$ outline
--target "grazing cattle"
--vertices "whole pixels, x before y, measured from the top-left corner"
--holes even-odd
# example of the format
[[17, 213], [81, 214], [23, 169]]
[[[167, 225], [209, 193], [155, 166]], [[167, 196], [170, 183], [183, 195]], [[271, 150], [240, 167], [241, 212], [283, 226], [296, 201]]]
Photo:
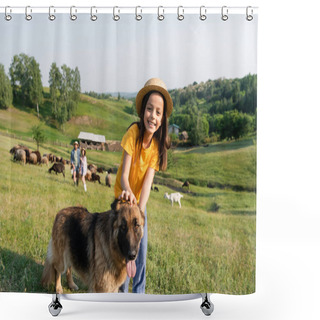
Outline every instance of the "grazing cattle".
[[179, 193], [171, 193], [170, 195], [167, 193], [165, 193], [164, 198], [170, 200], [173, 207], [173, 202], [178, 202], [180, 208], [181, 208], [181, 204], [180, 199], [184, 196]]
[[13, 160], [16, 161], [21, 161], [25, 166], [26, 162], [26, 154], [25, 150], [21, 149], [17, 149], [14, 154], [14, 156]]
[[37, 158], [37, 162], [36, 163], [40, 164], [41, 162], [41, 155], [39, 151], [32, 151], [31, 154], [35, 154]]
[[92, 174], [90, 170], [87, 170], [87, 172], [85, 176], [85, 178], [87, 181], [91, 181], [92, 179]]
[[97, 166], [96, 166], [93, 164], [89, 164], [88, 166], [88, 170], [92, 171], [90, 172], [96, 174], [97, 172]]
[[111, 176], [109, 172], [109, 169], [106, 173], [105, 181], [106, 185], [106, 186], [111, 187]]
[[52, 154], [49, 154], [49, 161], [52, 163], [56, 161], [56, 156]]
[[41, 160], [41, 164], [44, 164], [48, 166], [49, 162], [48, 158], [45, 156], [43, 156]]
[[36, 154], [32, 152], [29, 157], [29, 159], [28, 163], [35, 165], [37, 164], [37, 156]]
[[[24, 150], [25, 152], [26, 164], [29, 160], [30, 152], [29, 148], [26, 147], [22, 145], [17, 145], [12, 148], [11, 148], [9, 152], [14, 155], [15, 155], [16, 151], [19, 150]], [[13, 159], [16, 161], [18, 160]]]
[[17, 150], [21, 148], [21, 146], [19, 145], [15, 145], [17, 146], [12, 147], [9, 152], [10, 152], [10, 154], [14, 155], [16, 151]]
[[157, 186], [155, 186], [154, 189], [155, 192], [159, 192], [159, 190]]
[[214, 188], [214, 187], [213, 183], [209, 182], [207, 185], [208, 188]]
[[92, 177], [92, 181], [96, 182], [94, 181], [96, 181], [100, 182], [98, 183], [101, 184], [100, 180], [100, 176], [92, 172], [92, 176], [90, 177]]
[[105, 170], [106, 169], [102, 167], [98, 167], [97, 172], [99, 173], [103, 173]]
[[53, 171], [57, 173], [55, 174], [59, 173], [62, 173], [65, 179], [65, 168], [63, 164], [61, 163], [54, 163], [52, 167], [47, 171], [49, 172], [50, 174], [52, 170]]
[[187, 187], [189, 191], [190, 185], [189, 180], [188, 182], [187, 180], [183, 183], [182, 188], [185, 187]]

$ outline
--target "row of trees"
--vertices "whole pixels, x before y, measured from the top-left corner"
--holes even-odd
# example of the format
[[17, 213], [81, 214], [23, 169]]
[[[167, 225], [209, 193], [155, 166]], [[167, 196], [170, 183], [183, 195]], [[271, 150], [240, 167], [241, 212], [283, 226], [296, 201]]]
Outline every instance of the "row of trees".
[[[14, 56], [9, 69], [9, 74], [10, 78], [6, 75], [4, 66], [0, 64], [0, 108], [8, 108], [14, 102], [20, 103], [25, 106], [30, 107], [35, 107], [39, 116], [39, 107], [44, 101], [40, 67], [34, 57], [22, 53]], [[60, 126], [67, 121], [73, 116], [80, 99], [81, 85], [80, 73], [77, 67], [73, 70], [64, 64], [60, 69], [55, 63], [52, 63], [49, 75], [50, 97], [52, 101], [51, 108], [51, 117], [56, 120]]]
[[257, 75], [248, 74], [248, 75], [240, 79], [239, 78], [231, 79], [225, 79], [209, 80], [199, 84], [196, 82], [188, 86], [181, 89], [176, 89], [169, 91], [173, 100], [175, 108], [179, 109], [183, 106], [188, 106], [197, 105], [200, 101], [204, 102], [202, 108], [205, 108], [207, 113], [212, 115], [218, 113], [223, 113], [227, 111], [236, 109], [240, 112], [254, 114], [257, 107]]
[[257, 76], [249, 74], [241, 79], [228, 79], [208, 80], [207, 82], [199, 84], [195, 82], [191, 85], [182, 89], [175, 89], [170, 92], [174, 103], [174, 111], [170, 119], [171, 124], [177, 124], [182, 131], [187, 131], [189, 135], [189, 140], [192, 145], [198, 145], [212, 138], [216, 140], [231, 139], [238, 139], [252, 132], [256, 132], [257, 84]]

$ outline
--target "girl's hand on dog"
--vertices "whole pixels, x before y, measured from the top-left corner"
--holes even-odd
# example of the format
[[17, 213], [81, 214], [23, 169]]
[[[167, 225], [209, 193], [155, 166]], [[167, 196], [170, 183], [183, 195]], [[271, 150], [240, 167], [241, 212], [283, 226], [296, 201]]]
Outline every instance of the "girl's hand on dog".
[[137, 204], [137, 201], [135, 196], [131, 191], [127, 190], [123, 190], [121, 194], [118, 199], [122, 199], [130, 202], [131, 207], [133, 204]]

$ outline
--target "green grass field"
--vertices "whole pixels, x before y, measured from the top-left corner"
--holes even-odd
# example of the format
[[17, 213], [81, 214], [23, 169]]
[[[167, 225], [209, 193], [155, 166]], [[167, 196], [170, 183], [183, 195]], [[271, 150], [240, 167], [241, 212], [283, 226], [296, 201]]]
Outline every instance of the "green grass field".
[[[157, 173], [155, 179], [159, 192], [152, 191], [147, 205], [148, 219], [147, 294], [169, 294], [207, 292], [246, 294], [255, 292], [256, 176], [256, 146], [254, 136], [242, 140], [217, 143], [204, 147], [173, 150], [173, 165], [164, 173]], [[55, 215], [61, 209], [69, 206], [82, 205], [92, 212], [108, 211], [114, 198], [114, 190], [104, 185], [105, 173], [101, 176], [103, 184], [87, 182], [88, 192], [84, 192], [82, 183], [75, 187], [71, 178], [70, 169], [66, 165], [66, 179], [61, 175], [49, 174], [47, 166], [22, 165], [13, 161], [8, 151], [19, 142], [35, 151], [37, 145], [32, 141], [31, 127], [41, 122], [48, 141], [39, 148], [41, 153], [53, 153], [66, 159], [70, 156], [71, 140], [77, 138], [79, 131], [87, 131], [105, 135], [107, 140], [120, 140], [128, 127], [136, 118], [125, 111], [132, 106], [130, 101], [113, 99], [99, 100], [83, 95], [73, 118], [60, 129], [50, 119], [50, 101], [46, 93], [44, 105], [40, 107], [40, 120], [34, 110], [18, 105], [0, 112], [0, 291], [31, 292], [48, 292], [39, 285]], [[87, 150], [88, 162], [113, 168], [120, 163], [121, 152], [107, 152]], [[164, 192], [183, 192], [182, 208], [164, 199]], [[192, 182], [189, 191], [180, 189], [184, 180]], [[76, 278], [81, 293], [88, 289]], [[63, 277], [64, 292], [70, 292]], [[20, 138], [13, 138], [7, 135], [14, 135]], [[207, 188], [209, 182], [214, 188]], [[112, 184], [116, 180], [113, 173]]]
[[[184, 193], [181, 210], [176, 203], [172, 208], [170, 202], [163, 197], [165, 192], [173, 192], [168, 186], [158, 185], [160, 192], [151, 192], [147, 206], [148, 216], [148, 244], [146, 293], [159, 294], [171, 294], [209, 291], [222, 293], [243, 294], [255, 292], [255, 192], [238, 192], [227, 188], [223, 189], [192, 185], [189, 193]], [[65, 180], [62, 175], [49, 174], [46, 166], [21, 165], [12, 161], [9, 151], [14, 144], [22, 142], [34, 150], [36, 144], [2, 136], [0, 146], [0, 236], [0, 291], [37, 292], [47, 292], [39, 285], [47, 248], [55, 215], [62, 208], [75, 205], [86, 206], [90, 212], [105, 211], [109, 209], [114, 196], [113, 189], [97, 183], [88, 183], [88, 193], [84, 192], [82, 184], [75, 188], [67, 165]], [[217, 172], [222, 182], [238, 184], [253, 184], [254, 179], [250, 170], [241, 169], [241, 173], [236, 172], [239, 166], [231, 166], [241, 159], [245, 168], [250, 166], [249, 162], [255, 151], [255, 146], [247, 141], [239, 148], [236, 143], [225, 150], [220, 144], [203, 150], [199, 148], [175, 152], [178, 168], [173, 167], [168, 171], [169, 178], [158, 177], [159, 179], [177, 182], [178, 177], [196, 175], [203, 179], [210, 175], [210, 179], [214, 179], [211, 174]], [[88, 150], [88, 162], [98, 163], [110, 166], [120, 162], [121, 153], [117, 152], [113, 153]], [[67, 158], [71, 149], [46, 144], [39, 149], [41, 153], [52, 152]], [[192, 164], [195, 170], [183, 171], [181, 167], [188, 164], [190, 155], [197, 155], [196, 167]], [[77, 280], [81, 293], [88, 289]], [[65, 292], [70, 292], [67, 288], [65, 278], [63, 284]], [[236, 171], [229, 173], [223, 173], [226, 168]], [[224, 161], [228, 161], [223, 168], [218, 168]], [[112, 175], [113, 184], [116, 176]], [[219, 206], [218, 212], [214, 204]]]

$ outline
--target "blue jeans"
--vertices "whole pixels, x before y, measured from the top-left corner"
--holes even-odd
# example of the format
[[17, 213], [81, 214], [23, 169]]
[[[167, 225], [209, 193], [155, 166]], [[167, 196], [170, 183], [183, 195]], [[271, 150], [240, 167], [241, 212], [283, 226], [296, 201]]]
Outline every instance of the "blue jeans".
[[[144, 234], [142, 239], [141, 239], [139, 251], [136, 261], [136, 274], [134, 278], [133, 279], [132, 289], [132, 293], [145, 293], [146, 277], [146, 267], [147, 245], [148, 241], [147, 226], [147, 211], [145, 208], [145, 217]], [[119, 291], [122, 292], [128, 293], [130, 278], [131, 277], [127, 277], [125, 283], [121, 285]]]

